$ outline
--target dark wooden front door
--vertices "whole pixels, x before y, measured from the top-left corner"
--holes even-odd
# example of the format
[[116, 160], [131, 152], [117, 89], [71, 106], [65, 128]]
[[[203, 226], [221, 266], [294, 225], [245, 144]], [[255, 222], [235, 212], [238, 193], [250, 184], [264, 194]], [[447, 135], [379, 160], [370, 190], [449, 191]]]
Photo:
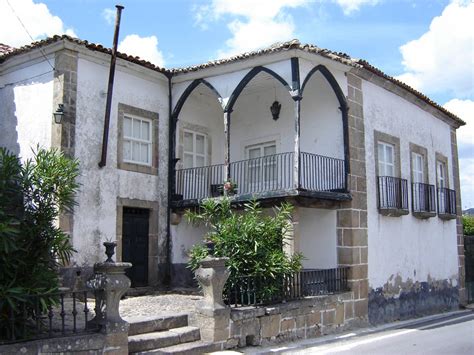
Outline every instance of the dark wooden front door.
[[132, 268], [128, 269], [126, 273], [131, 280], [132, 284], [131, 287], [140, 287], [147, 286], [148, 282], [148, 250], [149, 228], [149, 210], [145, 209], [123, 207], [123, 214], [122, 257], [123, 262], [130, 262], [133, 264]]

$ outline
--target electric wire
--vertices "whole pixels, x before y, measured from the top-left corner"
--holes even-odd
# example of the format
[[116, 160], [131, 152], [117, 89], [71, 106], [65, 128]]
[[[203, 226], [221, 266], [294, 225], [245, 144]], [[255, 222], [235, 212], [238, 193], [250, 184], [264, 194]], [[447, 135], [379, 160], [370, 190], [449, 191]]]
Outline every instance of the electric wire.
[[41, 73], [36, 75], [19, 80], [18, 81], [12, 82], [7, 83], [0, 87], [0, 89], [3, 89], [8, 86], [12, 86], [28, 80], [40, 77], [50, 73], [54, 72], [54, 69], [46, 72]]
[[[9, 0], [6, 0], [6, 2], [9, 6], [11, 10], [21, 25], [32, 41], [33, 42], [35, 42], [35, 40], [31, 35], [22, 21], [15, 11], [11, 4], [10, 4]], [[54, 67], [49, 60], [46, 55], [42, 48], [40, 47], [39, 49], [42, 55], [48, 63], [54, 72], [55, 68]]]

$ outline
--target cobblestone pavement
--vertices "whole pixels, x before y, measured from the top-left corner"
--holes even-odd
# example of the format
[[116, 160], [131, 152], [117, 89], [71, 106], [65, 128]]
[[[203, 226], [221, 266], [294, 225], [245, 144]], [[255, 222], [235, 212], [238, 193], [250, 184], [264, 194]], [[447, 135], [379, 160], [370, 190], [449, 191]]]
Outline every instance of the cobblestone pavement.
[[164, 294], [160, 295], [152, 295], [133, 297], [129, 297], [120, 301], [120, 314], [125, 320], [129, 317], [142, 316], [150, 316], [164, 314], [193, 313], [195, 308], [195, 303], [202, 298], [202, 296], [196, 295], [170, 294]]

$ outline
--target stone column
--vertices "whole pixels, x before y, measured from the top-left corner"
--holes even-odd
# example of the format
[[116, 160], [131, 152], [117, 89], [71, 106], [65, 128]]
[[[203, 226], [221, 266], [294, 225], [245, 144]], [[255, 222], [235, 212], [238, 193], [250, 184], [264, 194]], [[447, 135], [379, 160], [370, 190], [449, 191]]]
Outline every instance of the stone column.
[[301, 177], [300, 170], [301, 172], [300, 165], [301, 167], [300, 160], [301, 160], [300, 153], [301, 152], [300, 145], [300, 125], [301, 103], [302, 98], [298, 91], [298, 94], [292, 96], [295, 104], [295, 112], [294, 135], [294, 153], [293, 180], [294, 188], [298, 190], [301, 186], [300, 177]]
[[354, 304], [353, 315], [364, 322], [368, 319], [368, 245], [367, 212], [366, 166], [365, 151], [365, 134], [363, 106], [362, 79], [350, 71], [347, 75], [348, 89], [348, 134], [350, 173], [348, 177], [348, 187], [352, 196], [352, 200], [341, 204], [341, 208], [337, 210], [338, 262], [339, 266], [350, 266], [348, 281], [351, 290], [354, 294]]
[[93, 279], [89, 281], [89, 285], [96, 290], [96, 304], [95, 309], [96, 315], [90, 322], [92, 326], [99, 326], [106, 339], [106, 344], [105, 353], [118, 354], [128, 354], [128, 335], [129, 325], [126, 321], [122, 319], [119, 313], [119, 304], [121, 298], [131, 286], [131, 281], [125, 274], [125, 269], [132, 267], [132, 263], [114, 262], [111, 257], [114, 255], [109, 253], [107, 261], [94, 264], [94, 275]]
[[230, 308], [224, 304], [222, 296], [223, 290], [230, 273], [225, 264], [228, 258], [221, 258], [207, 257], [200, 263], [200, 267], [195, 271], [195, 275], [198, 282], [203, 291], [204, 297], [196, 306], [196, 321], [201, 330], [201, 338], [206, 341], [218, 342], [227, 340], [229, 336]]
[[458, 273], [459, 301], [461, 305], [467, 305], [467, 291], [465, 285], [465, 264], [464, 241], [464, 237], [462, 219], [462, 214], [461, 193], [460, 188], [459, 165], [457, 143], [456, 130], [452, 127], [451, 132], [452, 165], [454, 188], [456, 192], [456, 211], [457, 215], [456, 220], [457, 247], [458, 253]]

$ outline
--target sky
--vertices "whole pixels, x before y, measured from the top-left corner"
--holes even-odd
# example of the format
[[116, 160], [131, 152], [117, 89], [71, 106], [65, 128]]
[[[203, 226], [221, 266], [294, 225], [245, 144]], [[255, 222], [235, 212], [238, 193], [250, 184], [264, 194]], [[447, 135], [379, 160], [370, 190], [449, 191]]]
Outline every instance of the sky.
[[422, 92], [463, 119], [468, 124], [457, 131], [461, 174], [462, 208], [474, 208], [474, 0], [173, 0], [37, 0], [0, 0], [0, 42], [16, 47], [56, 34], [64, 33], [108, 47], [112, 46], [116, 4], [123, 5], [119, 44], [119, 51], [140, 57], [167, 68], [187, 66], [267, 46], [295, 38], [334, 51], [348, 53], [351, 57], [365, 59], [388, 74], [401, 80]]

